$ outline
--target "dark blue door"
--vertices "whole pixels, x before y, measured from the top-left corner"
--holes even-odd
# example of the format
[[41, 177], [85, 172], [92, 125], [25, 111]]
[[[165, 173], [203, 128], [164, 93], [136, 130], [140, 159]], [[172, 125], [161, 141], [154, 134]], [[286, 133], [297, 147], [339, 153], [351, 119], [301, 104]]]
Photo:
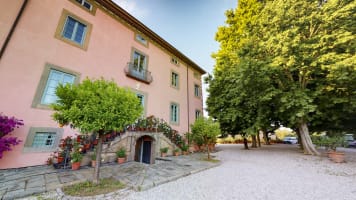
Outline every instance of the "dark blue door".
[[143, 141], [143, 147], [142, 158], [142, 162], [145, 163], [150, 164], [151, 152], [151, 141]]

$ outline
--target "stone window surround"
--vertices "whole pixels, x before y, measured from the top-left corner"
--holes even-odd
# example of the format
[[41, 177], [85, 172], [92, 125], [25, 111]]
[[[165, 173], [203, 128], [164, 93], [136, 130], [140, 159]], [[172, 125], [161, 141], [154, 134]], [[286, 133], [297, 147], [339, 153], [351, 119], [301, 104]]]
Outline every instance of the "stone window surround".
[[[30, 127], [29, 132], [27, 136], [26, 140], [24, 144], [23, 152], [25, 153], [34, 152], [52, 152], [56, 150], [63, 135], [64, 130], [63, 128], [43, 127]], [[55, 139], [51, 148], [45, 147], [32, 147], [32, 145], [35, 135], [38, 132], [51, 132], [56, 133], [56, 139]]]
[[[72, 13], [65, 9], [63, 9], [57, 28], [55, 34], [55, 38], [56, 38], [66, 43], [84, 50], [86, 51], [88, 49], [89, 41], [91, 34], [92, 28], [92, 24]], [[68, 16], [69, 16], [74, 19], [83, 24], [86, 25], [86, 29], [84, 37], [83, 42], [82, 44], [79, 44], [71, 40], [64, 37], [63, 34], [63, 30]]]
[[[179, 90], [180, 88], [180, 74], [177, 72], [173, 70], [171, 70], [170, 77], [170, 86], [175, 89]], [[173, 73], [177, 74], [177, 83], [178, 81], [177, 86], [175, 86], [172, 84], [173, 76], [172, 77]]]
[[[179, 126], [180, 122], [180, 106], [179, 104], [175, 102], [171, 102], [169, 107], [169, 111], [170, 115], [169, 118], [170, 124]], [[171, 110], [172, 105], [176, 105], [177, 107], [177, 121], [178, 122], [172, 121], [172, 116], [173, 112], [172, 114], [172, 108]]]
[[46, 87], [49, 74], [52, 69], [74, 75], [75, 77], [75, 79], [74, 84], [78, 84], [80, 80], [80, 73], [61, 67], [48, 63], [46, 63], [43, 71], [37, 88], [35, 94], [32, 104], [31, 108], [50, 109], [49, 105], [41, 104], [41, 100]]
[[89, 10], [81, 4], [75, 0], [68, 0], [79, 7], [93, 15], [97, 14], [96, 13], [97, 6], [95, 4], [93, 0], [84, 0], [91, 4], [92, 8], [93, 9]]

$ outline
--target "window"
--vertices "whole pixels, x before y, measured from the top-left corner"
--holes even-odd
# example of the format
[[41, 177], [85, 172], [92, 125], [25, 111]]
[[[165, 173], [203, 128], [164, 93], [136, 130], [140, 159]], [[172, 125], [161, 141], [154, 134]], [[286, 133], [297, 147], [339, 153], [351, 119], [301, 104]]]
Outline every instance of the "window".
[[60, 19], [59, 24], [56, 31], [55, 37], [71, 45], [81, 48], [85, 50], [88, 48], [89, 39], [92, 27], [92, 25], [84, 20], [72, 14], [66, 10], [63, 10], [62, 15]]
[[57, 97], [55, 93], [56, 87], [60, 84], [64, 84], [68, 83], [70, 84], [74, 84], [79, 82], [80, 74], [71, 70], [67, 69], [47, 63], [45, 66], [35, 94], [35, 97], [32, 103], [32, 107], [37, 108], [42, 108], [49, 109], [49, 104], [53, 103], [57, 101]]
[[173, 72], [171, 74], [171, 86], [173, 86], [175, 88], [179, 88], [179, 75], [177, 73]]
[[139, 98], [140, 104], [143, 108], [143, 112], [141, 116], [144, 117], [146, 112], [146, 108], [145, 103], [146, 105], [146, 100], [145, 95], [140, 93], [136, 93], [138, 100]]
[[144, 45], [144, 46], [148, 46], [148, 42], [142, 35], [138, 34], [135, 35], [135, 40]]
[[179, 63], [178, 59], [177, 59], [173, 57], [172, 56], [171, 61], [172, 63], [176, 65], [179, 65]]
[[53, 152], [58, 147], [60, 139], [61, 139], [63, 134], [63, 130], [62, 128], [42, 127], [31, 127], [28, 134], [25, 142], [23, 151], [26, 152]]
[[95, 15], [96, 9], [96, 7], [93, 0], [68, 0], [70, 1], [78, 6], [84, 10], [94, 15]]
[[196, 84], [194, 86], [194, 94], [196, 97], [200, 97], [200, 86]]
[[170, 122], [176, 124], [180, 123], [179, 122], [179, 105], [175, 103], [171, 103], [170, 108]]
[[74, 83], [75, 77], [74, 75], [63, 72], [57, 70], [51, 69], [49, 74], [46, 86], [41, 100], [41, 104], [45, 104], [48, 105], [52, 103], [55, 103], [57, 100], [58, 99], [55, 93], [56, 91], [57, 86], [60, 84], [68, 84], [66, 83], [72, 84]]
[[195, 119], [199, 119], [197, 118], [201, 117], [201, 111], [200, 110], [196, 110], [195, 113]]
[[90, 4], [92, 3], [90, 3], [86, 0], [74, 0], [77, 2], [82, 5], [82, 6], [90, 11], [91, 9], [92, 11], [93, 6]]
[[133, 48], [132, 49], [131, 60], [128, 64], [128, 66], [125, 70], [126, 75], [130, 77], [148, 84], [152, 82], [154, 80], [153, 79], [150, 72], [147, 70], [148, 66], [148, 56], [141, 52]]
[[54, 143], [56, 133], [50, 132], [36, 132], [34, 138], [32, 145], [32, 147], [52, 147]]
[[134, 51], [133, 60], [134, 69], [139, 73], [143, 74], [146, 68], [146, 56], [136, 51]]
[[80, 22], [69, 16], [68, 15], [66, 21], [62, 34], [62, 36], [79, 44], [82, 45], [86, 30], [86, 25]]

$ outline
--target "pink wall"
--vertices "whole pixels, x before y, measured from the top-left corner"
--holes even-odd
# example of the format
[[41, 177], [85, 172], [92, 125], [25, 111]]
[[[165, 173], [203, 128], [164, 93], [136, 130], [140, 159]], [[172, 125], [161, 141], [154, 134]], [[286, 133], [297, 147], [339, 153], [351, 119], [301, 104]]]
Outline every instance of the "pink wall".
[[[187, 89], [187, 66], [183, 63], [178, 67], [170, 62], [171, 56], [150, 41], [148, 48], [135, 41], [133, 31], [106, 14], [102, 9], [97, 9], [95, 16], [77, 6], [69, 1], [37, 0], [31, 0], [26, 8], [14, 34], [3, 57], [0, 61], [0, 88], [2, 92], [0, 104], [0, 111], [7, 115], [14, 116], [24, 120], [25, 125], [15, 131], [14, 135], [25, 141], [30, 127], [58, 127], [56, 123], [51, 120], [52, 111], [30, 107], [32, 102], [46, 62], [79, 72], [82, 80], [86, 77], [103, 77], [107, 79], [114, 79], [120, 85], [147, 93], [147, 115], [153, 115], [162, 118], [169, 122], [169, 108], [170, 102], [180, 103], [180, 125], [173, 127], [183, 134], [188, 130]], [[54, 37], [55, 33], [63, 8], [91, 23], [93, 26], [87, 51], [72, 46]], [[132, 46], [149, 56], [148, 69], [152, 73], [153, 81], [150, 85], [125, 77], [124, 68], [130, 60]], [[6, 152], [0, 162], [0, 169], [44, 164], [50, 153], [23, 153], [23, 142], [10, 152]], [[190, 122], [194, 122], [196, 109], [202, 110], [202, 100], [194, 97], [194, 83], [200, 83], [193, 75], [193, 70], [189, 68], [188, 73], [189, 80]], [[170, 75], [172, 69], [180, 74], [180, 90], [173, 89], [170, 85]], [[15, 5], [7, 3], [1, 3], [0, 13], [6, 12], [6, 15], [0, 14], [1, 22], [10, 20], [4, 17], [13, 14], [13, 9], [7, 9]], [[75, 131], [65, 128], [64, 135], [73, 135]]]

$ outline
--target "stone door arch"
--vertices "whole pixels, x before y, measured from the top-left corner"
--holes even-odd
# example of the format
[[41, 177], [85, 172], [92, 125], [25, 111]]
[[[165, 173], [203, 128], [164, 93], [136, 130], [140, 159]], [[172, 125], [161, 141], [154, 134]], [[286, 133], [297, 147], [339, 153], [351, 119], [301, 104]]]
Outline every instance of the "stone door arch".
[[154, 164], [155, 158], [155, 150], [156, 142], [154, 138], [150, 136], [146, 135], [139, 137], [136, 141], [135, 148], [134, 159], [135, 161], [150, 164]]

